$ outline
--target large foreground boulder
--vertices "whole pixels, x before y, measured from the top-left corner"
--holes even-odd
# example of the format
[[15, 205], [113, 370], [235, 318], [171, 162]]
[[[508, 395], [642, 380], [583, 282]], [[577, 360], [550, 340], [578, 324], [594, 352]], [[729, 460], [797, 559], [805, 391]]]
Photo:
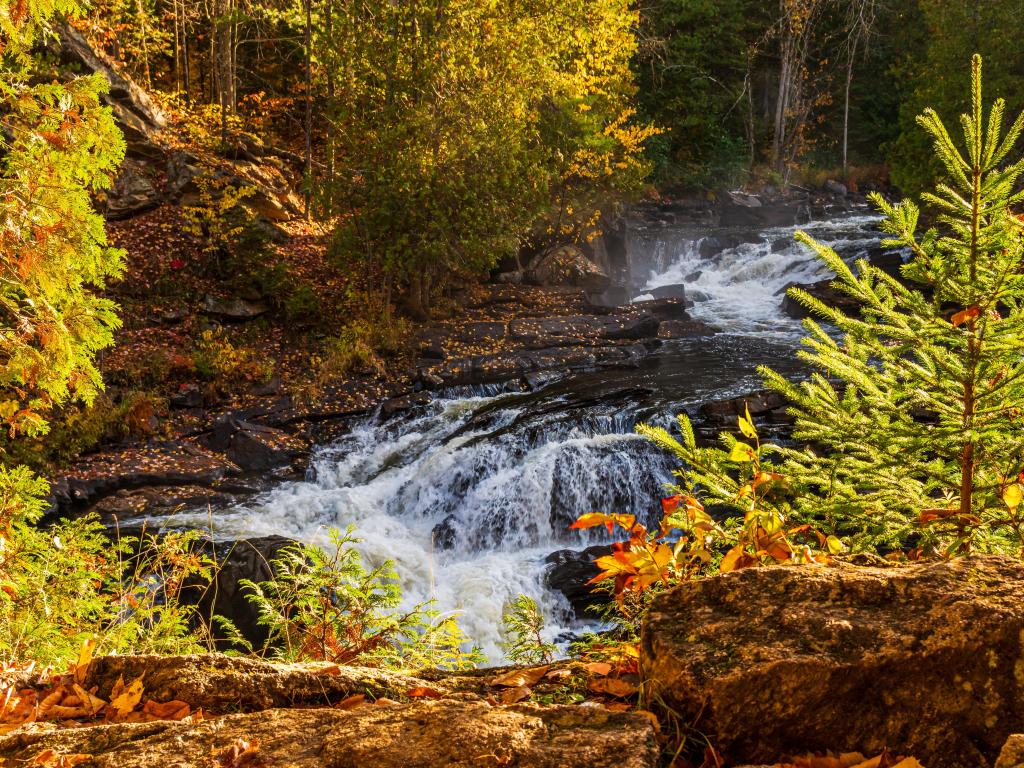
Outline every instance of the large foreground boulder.
[[746, 570], [682, 586], [655, 600], [644, 628], [641, 666], [652, 698], [703, 733], [730, 758], [739, 762], [774, 762], [779, 756], [816, 750], [856, 750], [875, 755], [885, 748], [914, 756], [927, 768], [975, 768], [992, 765], [1006, 739], [1024, 723], [1024, 564], [1008, 558], [990, 557], [891, 568], [825, 567], [776, 567]]
[[[598, 706], [495, 705], [487, 673], [450, 674], [431, 670], [421, 678], [381, 670], [320, 663], [283, 665], [248, 659], [212, 655], [177, 657], [105, 657], [92, 661], [83, 685], [107, 701], [120, 681], [141, 680], [145, 699], [156, 703], [181, 701], [207, 714], [187, 721], [127, 722], [58, 729], [49, 724], [30, 723], [0, 738], [0, 765], [80, 765], [98, 768], [221, 768], [430, 768], [511, 765], [536, 768], [654, 768], [658, 751], [652, 721], [642, 714], [617, 712]], [[425, 691], [438, 700], [422, 700]]]
[[653, 729], [645, 716], [609, 712], [600, 708], [524, 705], [494, 708], [481, 701], [429, 701], [402, 705], [391, 703], [364, 706], [347, 711], [332, 709], [275, 709], [192, 723], [162, 721], [147, 723], [106, 725], [54, 732], [20, 733], [0, 739], [0, 755], [21, 766], [50, 748], [60, 755], [89, 755], [88, 765], [97, 768], [125, 768], [234, 766], [308, 768], [474, 768], [483, 765], [514, 765], [523, 768], [652, 768], [656, 765]]

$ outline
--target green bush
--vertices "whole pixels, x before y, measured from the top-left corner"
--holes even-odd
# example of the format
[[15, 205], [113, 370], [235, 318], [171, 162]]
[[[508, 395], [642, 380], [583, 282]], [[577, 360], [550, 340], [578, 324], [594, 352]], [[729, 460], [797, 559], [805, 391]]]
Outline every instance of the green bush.
[[[314, 545], [289, 546], [270, 562], [273, 578], [259, 583], [244, 579], [241, 583], [258, 612], [260, 624], [268, 629], [268, 642], [259, 652], [287, 661], [314, 660], [409, 669], [426, 667], [461, 669], [473, 667], [482, 659], [476, 649], [465, 650], [467, 643], [454, 618], [443, 616], [428, 603], [400, 611], [401, 594], [391, 561], [369, 570], [353, 546], [359, 541], [349, 531], [330, 530], [330, 547], [326, 550]], [[232, 639], [246, 647], [246, 641], [236, 636]]]
[[48, 486], [22, 466], [11, 470], [0, 468], [0, 601], [0, 664], [29, 663], [60, 666], [75, 658], [84, 641], [94, 640], [96, 653], [194, 653], [208, 648], [208, 636], [195, 609], [180, 601], [182, 585], [191, 577], [210, 579], [213, 563], [198, 551], [199, 533], [170, 534], [159, 538], [124, 538], [113, 544], [93, 515], [43, 528], [37, 524], [45, 505], [41, 500]]

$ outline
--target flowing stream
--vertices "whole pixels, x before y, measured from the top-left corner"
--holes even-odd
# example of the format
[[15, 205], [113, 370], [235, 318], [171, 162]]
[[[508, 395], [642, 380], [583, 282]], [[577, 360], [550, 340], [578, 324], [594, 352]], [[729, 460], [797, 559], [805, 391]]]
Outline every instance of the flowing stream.
[[[599, 540], [567, 529], [579, 514], [592, 511], [631, 512], [650, 520], [658, 510], [663, 484], [671, 479], [672, 461], [633, 434], [638, 421], [669, 422], [681, 409], [694, 413], [702, 402], [743, 394], [761, 386], [754, 369], [763, 362], [790, 374], [798, 372], [791, 354], [800, 336], [800, 325], [779, 311], [785, 287], [792, 282], [810, 282], [830, 276], [792, 237], [793, 229], [702, 234], [666, 227], [629, 232], [630, 257], [649, 275], [637, 298], [666, 285], [683, 284], [694, 303], [692, 314], [721, 329], [714, 337], [668, 343], [638, 369], [607, 371], [564, 378], [527, 393], [512, 386], [450, 390], [422, 409], [387, 420], [374, 416], [353, 423], [347, 435], [316, 450], [306, 481], [290, 482], [244, 504], [213, 513], [216, 537], [230, 539], [279, 534], [306, 541], [326, 542], [326, 528], [355, 526], [363, 554], [369, 561], [394, 560], [408, 605], [433, 598], [441, 610], [459, 614], [462, 627], [493, 661], [500, 661], [499, 632], [504, 605], [521, 592], [535, 598], [545, 612], [551, 639], [576, 626], [565, 599], [544, 587], [545, 557], [557, 549], [577, 549]], [[852, 260], [878, 243], [875, 216], [857, 215], [802, 227]], [[209, 527], [208, 516], [181, 514], [167, 524]]]

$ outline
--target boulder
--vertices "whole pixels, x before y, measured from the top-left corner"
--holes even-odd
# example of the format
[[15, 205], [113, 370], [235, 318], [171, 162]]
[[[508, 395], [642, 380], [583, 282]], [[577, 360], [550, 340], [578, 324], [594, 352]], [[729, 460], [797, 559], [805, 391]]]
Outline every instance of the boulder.
[[643, 628], [641, 668], [650, 696], [705, 736], [734, 762], [774, 762], [784, 755], [829, 750], [878, 754], [885, 748], [912, 755], [929, 768], [975, 768], [991, 764], [1024, 717], [1024, 565], [1019, 560], [990, 556], [896, 567], [759, 567], [685, 584], [655, 599]]
[[518, 705], [498, 708], [481, 701], [425, 701], [401, 705], [387, 700], [350, 709], [273, 709], [261, 712], [236, 714], [194, 723], [162, 721], [89, 727], [53, 732], [19, 733], [0, 739], [0, 759], [26, 765], [47, 748], [60, 755], [89, 755], [88, 765], [98, 768], [150, 768], [154, 766], [287, 766], [291, 768], [478, 768], [482, 765], [514, 765], [520, 768], [655, 768], [657, 750], [652, 722], [642, 714], [610, 712], [600, 707]]
[[251, 320], [269, 311], [269, 307], [261, 302], [252, 302], [239, 298], [225, 298], [217, 297], [211, 294], [206, 294], [203, 299], [202, 306], [202, 312], [231, 320], [242, 321]]
[[678, 299], [685, 303], [687, 299], [685, 284], [671, 284], [669, 285], [661, 286], [651, 289], [647, 293], [655, 299]]
[[52, 24], [59, 43], [61, 57], [72, 62], [86, 72], [102, 75], [110, 85], [109, 92], [101, 97], [102, 102], [110, 108], [119, 126], [126, 135], [130, 151], [147, 156], [157, 157], [162, 153], [155, 144], [156, 137], [167, 124], [167, 116], [151, 97], [106, 56], [94, 50], [82, 34], [65, 21], [59, 21]]
[[139, 214], [156, 206], [162, 201], [162, 197], [147, 172], [147, 166], [129, 157], [124, 163], [112, 187], [106, 192], [100, 209], [108, 219], [123, 219]]
[[307, 452], [308, 446], [304, 441], [275, 428], [249, 422], [229, 414], [219, 418], [214, 424], [209, 434], [203, 438], [207, 448], [224, 453], [227, 458], [242, 471], [257, 472], [287, 466]]
[[285, 548], [294, 544], [293, 540], [280, 536], [262, 537], [217, 543], [207, 542], [206, 548], [218, 564], [218, 569], [211, 585], [205, 582], [183, 592], [183, 600], [196, 603], [200, 614], [217, 635], [217, 626], [212, 623], [212, 616], [217, 615], [228, 619], [245, 639], [257, 649], [263, 648], [268, 636], [266, 628], [258, 623], [259, 616], [257, 610], [246, 598], [247, 592], [239, 583], [246, 579], [256, 582], [270, 580], [273, 574], [269, 563]]
[[766, 228], [790, 226], [805, 222], [809, 219], [810, 213], [808, 202], [805, 197], [787, 197], [767, 200], [763, 200], [757, 196], [734, 192], [728, 192], [721, 202], [720, 213], [720, 225], [724, 227]]
[[588, 293], [600, 294], [611, 286], [611, 278], [588, 258], [578, 247], [571, 245], [564, 245], [543, 252], [532, 260], [526, 270], [525, 275], [527, 282], [543, 286], [569, 286], [581, 288]]
[[832, 195], [840, 197], [846, 197], [848, 193], [848, 189], [846, 185], [832, 179], [827, 179], [822, 187], [824, 191]]

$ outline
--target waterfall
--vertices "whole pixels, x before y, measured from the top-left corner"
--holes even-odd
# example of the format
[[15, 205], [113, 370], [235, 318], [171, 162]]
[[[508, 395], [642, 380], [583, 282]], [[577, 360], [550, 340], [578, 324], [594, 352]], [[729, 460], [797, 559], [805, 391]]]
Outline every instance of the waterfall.
[[[599, 372], [553, 382], [534, 392], [509, 391], [499, 386], [450, 390], [428, 405], [389, 420], [373, 415], [352, 423], [348, 433], [315, 452], [307, 480], [287, 483], [261, 496], [212, 515], [217, 538], [229, 539], [279, 534], [310, 542], [325, 542], [327, 527], [355, 527], [361, 552], [370, 563], [393, 560], [409, 606], [433, 598], [441, 610], [459, 615], [462, 627], [493, 661], [500, 661], [499, 634], [503, 609], [518, 593], [533, 596], [547, 616], [549, 639], [576, 625], [563, 598], [544, 587], [545, 557], [559, 548], [581, 548], [600, 539], [567, 529], [576, 516], [590, 511], [629, 512], [650, 523], [658, 513], [663, 484], [672, 480], [673, 461], [633, 433], [638, 420], [667, 421], [672, 414], [713, 398], [734, 396], [757, 386], [755, 366], [762, 361], [778, 366], [788, 360], [800, 325], [779, 310], [785, 285], [827, 278], [816, 261], [792, 241], [792, 230], [695, 235], [664, 228], [630, 237], [634, 263], [644, 265], [637, 299], [662, 286], [684, 283], [696, 315], [724, 331], [713, 338], [668, 344], [652, 362], [637, 370]], [[809, 225], [806, 229], [852, 259], [864, 255], [878, 240], [874, 217], [861, 216]], [[170, 526], [209, 527], [206, 512], [181, 514], [167, 521]]]

